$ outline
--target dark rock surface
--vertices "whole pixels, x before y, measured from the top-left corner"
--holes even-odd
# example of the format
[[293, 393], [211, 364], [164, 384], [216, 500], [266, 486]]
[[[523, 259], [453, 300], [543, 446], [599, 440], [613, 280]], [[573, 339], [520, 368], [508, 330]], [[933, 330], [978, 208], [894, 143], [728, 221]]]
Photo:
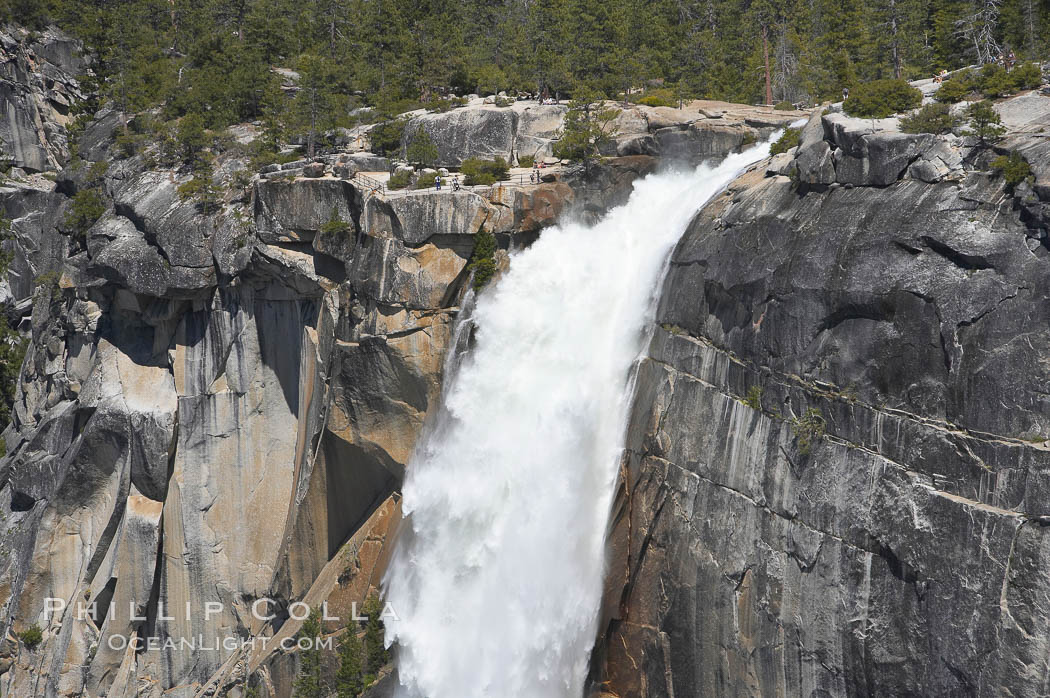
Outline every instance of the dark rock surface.
[[[950, 140], [855, 132], [839, 119], [817, 116], [804, 133], [795, 161], [802, 182], [753, 170], [699, 214], [673, 255], [649, 358], [641, 367], [628, 440], [626, 476], [617, 500], [605, 618], [595, 662], [595, 683], [621, 698], [718, 695], [1044, 695], [1050, 650], [1047, 503], [1050, 466], [1050, 365], [1050, 269], [1035, 196], [1009, 195], [1002, 180], [965, 164]], [[953, 172], [919, 177], [913, 164], [924, 157]], [[1035, 153], [1038, 138], [1018, 137], [1013, 145]]]
[[0, 107], [6, 117], [0, 121], [0, 148], [4, 157], [29, 173], [55, 169], [66, 163], [69, 157], [69, 146], [65, 128], [70, 119], [69, 113], [72, 106], [84, 97], [75, 77], [87, 66], [75, 41], [55, 30], [49, 30], [33, 37], [23, 30], [8, 28], [9, 33], [0, 33]]

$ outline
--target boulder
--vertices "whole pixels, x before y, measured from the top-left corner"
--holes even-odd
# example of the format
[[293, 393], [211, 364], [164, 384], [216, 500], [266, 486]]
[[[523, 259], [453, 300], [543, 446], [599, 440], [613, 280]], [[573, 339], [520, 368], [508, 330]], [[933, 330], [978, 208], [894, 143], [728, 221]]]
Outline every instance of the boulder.
[[335, 218], [347, 224], [347, 236], [352, 236], [357, 218], [357, 210], [354, 201], [354, 190], [350, 182], [333, 179], [306, 179], [292, 181], [270, 180], [260, 181], [255, 184], [254, 207], [254, 221], [259, 239], [268, 244], [314, 242], [326, 224]]
[[897, 181], [907, 169], [909, 165], [919, 157], [921, 153], [931, 145], [935, 137], [930, 134], [907, 134], [895, 132], [879, 132], [860, 137], [851, 150], [840, 148], [833, 153], [836, 181], [857, 186], [885, 186]]
[[438, 163], [444, 166], [457, 166], [470, 157], [489, 159], [499, 156], [510, 162], [513, 156], [517, 114], [512, 110], [485, 107], [457, 109], [442, 113], [425, 114], [411, 118], [406, 125], [402, 145], [404, 147], [421, 126], [438, 148]]
[[321, 162], [313, 162], [303, 167], [303, 176], [309, 178], [319, 178], [324, 176], [326, 168], [325, 163]]

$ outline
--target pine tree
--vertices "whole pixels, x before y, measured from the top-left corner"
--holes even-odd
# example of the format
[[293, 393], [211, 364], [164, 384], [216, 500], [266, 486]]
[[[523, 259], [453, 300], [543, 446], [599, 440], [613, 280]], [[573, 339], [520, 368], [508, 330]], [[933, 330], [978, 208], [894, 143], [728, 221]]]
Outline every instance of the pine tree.
[[425, 167], [435, 164], [439, 156], [438, 148], [424, 128], [420, 126], [407, 145], [406, 156], [409, 162], [421, 165]]
[[296, 698], [321, 698], [324, 694], [321, 676], [321, 651], [316, 641], [321, 635], [320, 612], [313, 610], [303, 624], [297, 636], [302, 641], [309, 640], [309, 648], [299, 650], [300, 666], [298, 675], [294, 683], [294, 694]]
[[339, 649], [339, 668], [336, 675], [336, 689], [339, 698], [357, 698], [363, 690], [363, 670], [361, 642], [357, 635], [358, 628], [356, 622], [352, 622], [347, 628]]
[[298, 91], [291, 105], [288, 122], [291, 129], [304, 137], [307, 156], [312, 158], [325, 133], [336, 126], [339, 120], [338, 99], [331, 89], [333, 81], [331, 65], [321, 57], [311, 54], [300, 56], [298, 63], [299, 77]]
[[367, 617], [364, 641], [364, 648], [367, 674], [375, 676], [389, 660], [389, 653], [385, 646], [384, 633], [385, 635], [384, 623], [382, 618], [383, 606], [378, 596], [372, 595], [366, 601], [364, 607], [364, 613]]

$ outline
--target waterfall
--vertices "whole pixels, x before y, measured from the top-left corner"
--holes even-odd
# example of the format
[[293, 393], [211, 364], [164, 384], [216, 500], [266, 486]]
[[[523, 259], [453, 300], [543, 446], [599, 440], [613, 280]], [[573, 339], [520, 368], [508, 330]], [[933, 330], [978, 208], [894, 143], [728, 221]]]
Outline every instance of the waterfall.
[[387, 619], [387, 642], [396, 642], [402, 695], [414, 698], [581, 698], [597, 627], [604, 568], [604, 542], [630, 402], [632, 368], [646, 345], [668, 256], [697, 210], [748, 165], [768, 155], [767, 143], [730, 157], [717, 167], [702, 166], [691, 172], [652, 175], [636, 183], [628, 202], [591, 227], [569, 222], [544, 231], [536, 243], [512, 257], [509, 271], [477, 298], [472, 317], [476, 339], [449, 380], [441, 410], [426, 430], [409, 465], [403, 489], [404, 522], [384, 583], [386, 600], [398, 619]]

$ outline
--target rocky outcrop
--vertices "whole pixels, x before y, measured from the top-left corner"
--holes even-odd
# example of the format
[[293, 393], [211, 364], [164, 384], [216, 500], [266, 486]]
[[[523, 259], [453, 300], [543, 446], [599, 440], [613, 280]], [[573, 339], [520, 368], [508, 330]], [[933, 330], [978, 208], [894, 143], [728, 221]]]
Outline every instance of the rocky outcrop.
[[[723, 157], [806, 115], [802, 113], [783, 112], [718, 103], [699, 102], [701, 106], [679, 109], [608, 103], [608, 107], [620, 111], [612, 125], [614, 137], [602, 153], [607, 156], [658, 156], [697, 164], [704, 160]], [[402, 143], [404, 149], [421, 127], [437, 147], [439, 165], [457, 166], [470, 157], [486, 159], [501, 157], [514, 164], [520, 156], [530, 156], [541, 159], [552, 156], [554, 144], [560, 137], [568, 107], [564, 105], [545, 105], [534, 102], [516, 102], [504, 108], [481, 104], [455, 109], [442, 113], [417, 114], [407, 120]]]
[[[384, 543], [400, 517], [397, 490], [421, 427], [437, 400], [458, 307], [471, 286], [468, 265], [478, 231], [493, 232], [504, 249], [532, 242], [539, 230], [572, 208], [595, 213], [656, 164], [649, 158], [630, 158], [560, 175], [538, 186], [495, 186], [489, 190], [377, 194], [352, 172], [379, 163], [374, 157], [341, 154], [285, 165], [255, 177], [247, 194], [232, 182], [245, 161], [236, 151], [215, 158], [217, 202], [206, 206], [178, 191], [189, 173], [148, 168], [149, 152], [99, 168], [80, 167], [0, 189], [0, 200], [14, 224], [11, 300], [24, 297], [32, 336], [0, 462], [0, 614], [0, 689], [4, 695], [197, 695], [243, 688], [246, 680], [264, 696], [290, 695], [298, 656], [276, 645], [300, 628], [288, 606], [327, 601], [345, 620], [326, 624], [325, 633], [343, 633], [350, 611], [379, 583], [388, 553]], [[90, 178], [111, 205], [81, 238], [64, 233], [69, 199]], [[87, 129], [96, 157], [111, 157], [105, 110]], [[215, 638], [272, 639], [270, 648], [215, 645]], [[14, 637], [37, 623], [44, 641], [32, 650]], [[120, 642], [151, 637], [157, 646], [137, 653]], [[210, 638], [211, 649], [186, 647], [186, 638]], [[77, 609], [93, 603], [103, 611], [94, 617]], [[252, 611], [258, 599], [267, 599], [262, 619]]]
[[[602, 689], [621, 697], [714, 695], [1042, 695], [1047, 666], [1047, 555], [1045, 475], [1050, 464], [1050, 413], [1042, 392], [1050, 377], [1042, 356], [1049, 346], [1047, 233], [1025, 192], [1009, 194], [1002, 180], [980, 169], [988, 153], [958, 149], [953, 140], [864, 133], [840, 117], [826, 115], [809, 123], [794, 158], [798, 181], [762, 167], [742, 177], [698, 216], [673, 255], [649, 357], [641, 366], [614, 526], [605, 619], [593, 676]], [[1034, 153], [1036, 138], [1018, 136], [1009, 144]]]
[[5, 117], [0, 122], [0, 142], [3, 156], [15, 165], [29, 172], [38, 172], [57, 169], [68, 161], [69, 143], [65, 128], [71, 120], [71, 110], [75, 103], [83, 99], [76, 77], [84, 72], [87, 66], [76, 42], [54, 29], [39, 34], [16, 30], [0, 33], [0, 103]]

